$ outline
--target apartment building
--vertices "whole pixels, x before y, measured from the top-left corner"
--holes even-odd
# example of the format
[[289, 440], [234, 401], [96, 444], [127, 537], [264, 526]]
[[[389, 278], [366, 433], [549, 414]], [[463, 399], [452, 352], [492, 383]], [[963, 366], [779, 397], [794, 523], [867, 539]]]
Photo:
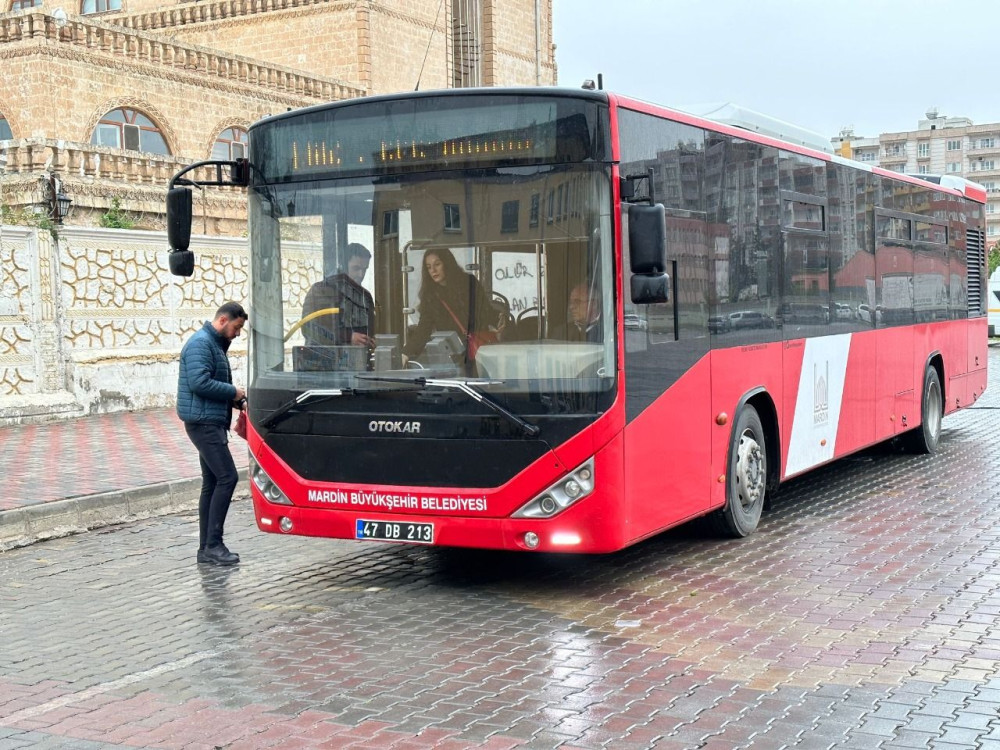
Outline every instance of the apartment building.
[[914, 175], [929, 174], [961, 176], [985, 186], [989, 197], [987, 208], [987, 241], [989, 245], [1000, 240], [1000, 122], [976, 125], [967, 117], [946, 117], [932, 107], [913, 131], [882, 133], [876, 138], [859, 138], [847, 127], [836, 137], [831, 140], [834, 152], [840, 155], [890, 170]]

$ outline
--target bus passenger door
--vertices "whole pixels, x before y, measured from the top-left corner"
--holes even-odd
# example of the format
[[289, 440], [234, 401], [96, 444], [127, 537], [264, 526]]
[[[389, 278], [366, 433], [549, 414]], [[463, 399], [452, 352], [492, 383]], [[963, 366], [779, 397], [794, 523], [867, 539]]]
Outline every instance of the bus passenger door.
[[672, 294], [678, 298], [664, 304], [636, 305], [631, 302], [627, 218], [623, 214], [623, 278], [617, 328], [624, 341], [626, 427], [624, 432], [626, 498], [632, 522], [633, 536], [641, 536], [701, 514], [709, 507], [711, 463], [711, 403], [708, 311], [703, 299], [708, 282], [707, 234], [702, 217], [674, 216], [668, 209], [667, 224], [668, 242], [667, 267], [673, 279]]
[[913, 250], [905, 244], [879, 241], [876, 251], [876, 327], [878, 331], [876, 359], [878, 375], [875, 380], [876, 394], [876, 439], [882, 439], [901, 433], [919, 423], [920, 415], [919, 385], [915, 383], [915, 372], [919, 369], [921, 383], [923, 374], [923, 363], [915, 365], [915, 358], [925, 359], [927, 354], [914, 352], [913, 305]]

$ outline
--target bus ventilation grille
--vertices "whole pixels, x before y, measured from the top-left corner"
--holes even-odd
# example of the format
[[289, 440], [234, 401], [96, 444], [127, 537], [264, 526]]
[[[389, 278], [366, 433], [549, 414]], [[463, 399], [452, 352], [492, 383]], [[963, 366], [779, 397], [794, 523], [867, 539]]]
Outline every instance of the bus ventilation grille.
[[983, 230], [973, 229], [967, 229], [966, 234], [967, 293], [968, 317], [979, 317], [985, 314], [983, 302], [983, 270], [985, 266], [985, 238]]

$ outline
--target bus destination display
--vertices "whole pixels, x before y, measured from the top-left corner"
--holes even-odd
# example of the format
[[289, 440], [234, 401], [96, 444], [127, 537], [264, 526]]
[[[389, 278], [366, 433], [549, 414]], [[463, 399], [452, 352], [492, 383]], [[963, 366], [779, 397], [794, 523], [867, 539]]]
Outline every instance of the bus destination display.
[[515, 133], [493, 133], [475, 137], [432, 142], [414, 139], [379, 140], [374, 150], [359, 151], [348, 147], [340, 140], [331, 141], [291, 140], [291, 173], [297, 174], [318, 169], [362, 169], [368, 166], [377, 168], [414, 166], [424, 164], [438, 167], [467, 166], [477, 161], [493, 163], [506, 160], [533, 162], [552, 158], [554, 151], [552, 138], [538, 138], [522, 131]]
[[426, 98], [389, 102], [379, 101], [333, 106], [291, 117], [281, 117], [251, 129], [251, 163], [260, 165], [254, 173], [255, 179], [265, 183], [322, 177], [516, 166], [576, 162], [602, 156], [598, 103], [558, 97], [507, 96], [503, 97], [457, 96], [442, 99]]

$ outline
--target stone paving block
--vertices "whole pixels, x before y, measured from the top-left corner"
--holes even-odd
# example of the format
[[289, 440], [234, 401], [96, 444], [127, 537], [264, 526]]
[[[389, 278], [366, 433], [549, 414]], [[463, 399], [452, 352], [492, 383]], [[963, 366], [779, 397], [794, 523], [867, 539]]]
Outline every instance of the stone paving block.
[[856, 731], [857, 734], [865, 734], [890, 738], [894, 736], [899, 728], [904, 725], [904, 721], [892, 719], [868, 717], [862, 721], [861, 725]]

